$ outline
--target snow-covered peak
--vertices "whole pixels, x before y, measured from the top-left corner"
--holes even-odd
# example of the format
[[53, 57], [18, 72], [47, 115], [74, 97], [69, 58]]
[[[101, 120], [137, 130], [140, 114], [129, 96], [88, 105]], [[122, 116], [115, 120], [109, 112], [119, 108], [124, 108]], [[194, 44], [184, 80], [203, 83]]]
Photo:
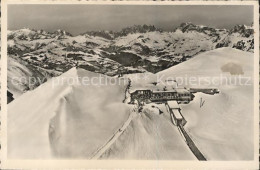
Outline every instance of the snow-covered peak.
[[122, 31], [121, 31], [117, 33], [121, 34], [119, 33], [124, 34], [128, 35], [126, 34], [137, 33], [144, 33], [158, 31], [160, 32], [162, 30], [157, 28], [153, 25], [148, 25], [144, 24], [146, 25], [136, 25], [129, 27], [123, 28]]
[[123, 37], [128, 35], [131, 34], [145, 33], [152, 32], [162, 32], [162, 30], [158, 28], [157, 28], [153, 25], [148, 25], [144, 24], [146, 25], [136, 25], [124, 28], [120, 31], [115, 32], [111, 31], [90, 31], [83, 34], [84, 35], [89, 35], [101, 37], [107, 39], [114, 39], [119, 37]]
[[57, 38], [63, 38], [72, 36], [71, 34], [63, 30], [58, 30], [52, 33], [42, 30], [37, 30], [26, 28], [22, 28], [24, 29], [21, 29], [13, 31], [9, 31], [8, 34], [8, 39], [28, 40], [44, 39]]
[[36, 32], [28, 28], [22, 28], [22, 29], [11, 31], [8, 32], [8, 34], [24, 35], [28, 35], [31, 34]]
[[7, 37], [8, 35], [8, 39], [14, 39], [16, 38], [22, 40], [28, 40], [32, 38], [32, 35], [33, 37], [36, 33], [35, 31], [28, 28], [24, 28], [22, 29], [21, 29], [13, 31], [9, 31]]
[[[177, 30], [173, 32], [161, 31], [154, 26], [144, 25], [136, 25], [123, 29], [119, 32], [105, 31], [99, 31], [87, 32], [85, 35], [71, 36], [65, 30], [58, 30], [52, 33], [41, 30], [20, 30], [11, 32], [8, 38], [9, 55], [19, 56], [24, 60], [41, 68], [55, 70], [59, 72], [65, 72], [76, 65], [87, 70], [112, 76], [120, 74], [141, 73], [145, 71], [155, 73], [163, 70], [192, 58], [197, 54], [217, 48], [230, 47], [252, 52], [254, 48], [254, 42], [252, 34], [252, 30], [245, 26], [237, 26], [231, 34], [229, 30], [213, 28], [201, 25], [197, 25], [190, 23], [184, 23], [179, 26]], [[123, 68], [119, 72], [118, 68]]]
[[111, 31], [91, 31], [81, 34], [82, 35], [89, 36], [100, 37], [110, 40], [114, 39], [114, 33]]
[[253, 35], [254, 31], [254, 30], [252, 26], [240, 25], [236, 25], [232, 30], [231, 28], [230, 34], [234, 33], [238, 33], [242, 35], [241, 36], [245, 37], [249, 37]]
[[179, 30], [183, 32], [184, 33], [195, 31], [195, 32], [204, 33], [210, 35], [215, 35], [219, 34], [216, 32], [220, 31], [224, 31], [226, 30], [221, 30], [214, 28], [202, 25], [196, 25], [190, 22], [186, 23], [183, 23], [179, 25], [181, 26], [177, 27], [176, 31]]
[[59, 29], [55, 31], [54, 34], [62, 36], [72, 36], [70, 33], [64, 30]]
[[32, 31], [32, 30], [28, 28], [24, 28], [17, 31], [25, 33], [31, 33]]
[[61, 77], [73, 78], [78, 77], [78, 75], [76, 67], [74, 67], [70, 69], [66, 72], [61, 75]]

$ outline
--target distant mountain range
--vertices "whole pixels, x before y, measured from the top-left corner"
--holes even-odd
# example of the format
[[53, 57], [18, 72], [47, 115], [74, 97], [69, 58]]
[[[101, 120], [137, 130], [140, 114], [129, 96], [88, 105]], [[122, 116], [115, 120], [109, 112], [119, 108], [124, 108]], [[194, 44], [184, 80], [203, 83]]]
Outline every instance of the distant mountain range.
[[126, 74], [146, 72], [156, 73], [163, 70], [183, 62], [191, 58], [200, 53], [214, 49], [224, 47], [230, 47], [246, 51], [253, 52], [254, 48], [254, 31], [252, 26], [238, 25], [231, 29], [218, 29], [205, 26], [196, 25], [191, 23], [184, 23], [171, 32], [167, 32], [153, 26], [145, 25], [137, 25], [125, 28], [118, 32], [106, 31], [91, 31], [75, 36], [63, 30], [58, 30], [52, 33], [43, 30], [23, 29], [12, 31], [8, 31], [8, 55], [13, 59], [11, 63], [17, 62], [23, 65], [31, 66], [30, 69], [37, 68], [37, 72], [41, 72], [42, 75], [53, 76], [58, 75], [76, 66], [93, 72], [105, 74], [111, 76]]

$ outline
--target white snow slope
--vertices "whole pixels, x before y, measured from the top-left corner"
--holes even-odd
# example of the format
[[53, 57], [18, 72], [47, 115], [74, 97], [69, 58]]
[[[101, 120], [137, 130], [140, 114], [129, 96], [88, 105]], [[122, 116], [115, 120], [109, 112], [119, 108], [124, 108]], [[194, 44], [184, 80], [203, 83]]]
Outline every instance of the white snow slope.
[[[185, 128], [200, 150], [208, 160], [249, 160], [253, 159], [254, 147], [253, 143], [254, 131], [253, 127], [254, 111], [253, 113], [254, 104], [253, 76], [254, 54], [230, 48], [220, 48], [200, 54], [187, 61], [155, 74], [140, 74], [128, 76], [132, 81], [131, 84], [132, 86], [130, 90], [132, 92], [138, 89], [145, 89], [162, 90], [165, 86], [169, 91], [176, 86], [180, 88], [186, 87], [201, 88], [218, 88], [221, 94], [209, 95], [202, 93], [195, 93], [195, 97], [193, 101], [188, 104], [181, 104], [182, 113], [187, 121]], [[235, 66], [231, 70], [242, 69], [242, 75], [233, 75], [228, 72], [223, 72], [222, 68], [227, 65]], [[244, 76], [240, 79], [243, 84], [235, 84], [235, 81], [239, 82], [239, 76]], [[200, 108], [200, 100], [205, 101], [204, 105]], [[158, 85], [152, 85], [155, 81]]]
[[156, 105], [163, 113], [159, 115], [151, 106], [147, 105], [144, 109], [142, 113], [137, 115], [130, 124], [129, 126], [114, 144], [106, 153], [102, 155], [101, 159], [128, 159], [133, 160], [137, 159], [148, 160], [197, 160], [193, 153], [189, 149], [181, 135], [177, 127], [172, 124], [170, 116], [166, 109], [164, 104]]
[[[164, 75], [164, 81], [168, 76], [189, 77], [203, 77], [207, 76], [214, 77], [218, 77], [222, 74], [231, 77], [233, 84], [236, 76], [221, 72], [221, 67], [226, 64], [231, 62], [241, 66], [244, 72], [243, 76], [249, 77], [243, 79], [242, 82], [246, 83], [247, 79], [251, 79], [248, 83], [252, 85], [239, 85], [229, 84], [225, 85], [225, 80], [223, 80], [223, 85], [220, 84], [220, 78], [215, 78], [216, 85], [208, 85], [206, 81], [201, 81], [201, 86], [197, 84], [189, 85], [190, 87], [214, 87], [219, 89], [222, 93], [211, 96], [201, 93], [195, 94], [195, 99], [189, 104], [185, 104], [181, 105], [183, 115], [187, 121], [185, 127], [202, 152], [208, 160], [252, 160], [254, 151], [254, 131], [253, 126], [254, 114], [253, 107], [254, 109], [253, 71], [254, 54], [229, 48], [221, 48], [198, 55], [188, 61], [158, 73], [158, 75]], [[204, 106], [200, 108], [200, 99], [205, 100]]]
[[[43, 84], [34, 90], [24, 94], [8, 105], [8, 157], [12, 158], [37, 159], [47, 159], [52, 157], [61, 158], [88, 158], [102, 145], [110, 138], [113, 134], [127, 119], [129, 115], [129, 106], [123, 103], [124, 95], [125, 85], [102, 86], [84, 85], [81, 83], [75, 83], [71, 85], [71, 81], [66, 81], [72, 78], [81, 77], [96, 77], [97, 74], [82, 70], [77, 70], [74, 68], [58, 77], [54, 78]], [[54, 85], [58, 80], [68, 83], [60, 83], [60, 85]]]
[[[14, 96], [14, 98], [16, 98], [23, 94], [25, 92], [29, 90], [31, 90], [37, 87], [41, 84], [45, 82], [47, 79], [51, 77], [50, 73], [49, 72], [42, 69], [38, 69], [34, 66], [29, 65], [25, 62], [18, 59], [13, 59], [12, 57], [8, 57], [8, 75], [7, 79], [8, 85], [8, 89]], [[52, 72], [56, 72], [54, 71], [49, 71]]]
[[[165, 85], [170, 90], [171, 86], [167, 85], [166, 80], [170, 77], [176, 80], [179, 88], [187, 87], [200, 88], [217, 88], [222, 92], [213, 96], [201, 93], [195, 94], [195, 99], [190, 103], [181, 105], [183, 115], [188, 122], [185, 127], [192, 138], [207, 160], [248, 160], [253, 159], [253, 120], [254, 116], [253, 109], [253, 63], [254, 59], [252, 53], [242, 51], [231, 48], [220, 48], [196, 56], [190, 60], [156, 74], [149, 74], [143, 73], [132, 75], [125, 75], [132, 80], [130, 92], [132, 92], [137, 89], [146, 89], [161, 90]], [[113, 146], [103, 155], [102, 159], [109, 159], [107, 158], [118, 159], [124, 158], [131, 159], [172, 159], [176, 160], [181, 159], [194, 159], [189, 153], [182, 142], [176, 127], [172, 125], [166, 111], [161, 115], [156, 115], [150, 110], [143, 112], [133, 120], [130, 126]], [[231, 73], [222, 71], [222, 67], [230, 63], [242, 69], [242, 75], [232, 75]], [[183, 82], [191, 77], [192, 83], [185, 83], [181, 84], [180, 80], [175, 77], [183, 78]], [[241, 81], [244, 85], [234, 85], [235, 79], [238, 83], [239, 76], [244, 76]], [[200, 97], [205, 101], [204, 106], [200, 108]], [[193, 78], [197, 79], [201, 78], [200, 82], [192, 80]], [[156, 86], [152, 85], [153, 82], [158, 82]], [[208, 80], [213, 81], [210, 85]], [[174, 88], [177, 83], [173, 83]], [[157, 81], [160, 77], [161, 81]], [[160, 106], [161, 110], [164, 107]], [[226, 83], [225, 78], [228, 79]], [[230, 69], [236, 70], [237, 68]]]
[[[52, 86], [59, 80], [68, 80], [71, 78], [87, 76], [90, 78], [97, 76], [97, 74], [82, 70], [72, 69], [59, 77], [54, 78], [43, 84], [36, 89], [26, 93], [8, 105], [8, 157], [13, 158], [47, 159], [52, 158], [82, 158], [91, 159], [98, 149], [105, 145], [109, 140], [127, 120], [134, 106], [122, 103], [124, 96], [126, 85], [108, 86], [84, 86], [80, 84]], [[141, 114], [132, 112], [135, 116], [122, 134], [100, 157], [102, 159], [177, 159], [183, 160], [192, 159], [196, 159], [188, 148], [178, 131], [171, 123], [170, 118], [163, 105], [160, 105], [161, 110], [164, 110], [164, 114], [160, 115], [156, 114], [149, 107]]]
[[[55, 86], [53, 88], [50, 80], [34, 90], [26, 93], [8, 105], [8, 157], [13, 158], [36, 158], [41, 159], [54, 157], [59, 158], [90, 158], [100, 147], [104, 145], [123, 124], [127, 120], [132, 109], [131, 105], [122, 103], [124, 96], [126, 85], [110, 86], [84, 86], [80, 84]], [[195, 99], [191, 103], [181, 105], [183, 115], [187, 121], [185, 128], [198, 147], [208, 160], [246, 160], [253, 159], [253, 85], [243, 86], [229, 85], [214, 85], [222, 92], [213, 96], [200, 93], [195, 94]], [[180, 160], [192, 160], [196, 159], [189, 149], [175, 126], [170, 122], [170, 118], [163, 105], [159, 104], [154, 108], [147, 104], [141, 114], [137, 114], [111, 147], [101, 155], [100, 159], [157, 159]], [[149, 74], [146, 81], [138, 79], [134, 76], [128, 76], [132, 80], [130, 91], [137, 88], [152, 86], [148, 83], [156, 81], [156, 77], [164, 75], [162, 79], [166, 80], [167, 76], [192, 77], [205, 76], [216, 77], [220, 74], [229, 75], [234, 80], [236, 76], [222, 71], [221, 66], [231, 63], [240, 66], [243, 70], [243, 76], [253, 77], [253, 54], [230, 48], [222, 48], [200, 54], [185, 62], [156, 74]], [[60, 78], [66, 79], [85, 76], [94, 77], [98, 74], [82, 70], [73, 69], [63, 75], [52, 80], [56, 81]], [[189, 85], [189, 87], [213, 87], [207, 84], [207, 81], [201, 80], [202, 85]], [[199, 108], [201, 96], [205, 102], [203, 106]], [[155, 111], [157, 107], [164, 112], [160, 115]], [[220, 82], [220, 78], [216, 78], [215, 82]], [[141, 81], [144, 86], [139, 86]], [[163, 87], [161, 82], [159, 87]]]

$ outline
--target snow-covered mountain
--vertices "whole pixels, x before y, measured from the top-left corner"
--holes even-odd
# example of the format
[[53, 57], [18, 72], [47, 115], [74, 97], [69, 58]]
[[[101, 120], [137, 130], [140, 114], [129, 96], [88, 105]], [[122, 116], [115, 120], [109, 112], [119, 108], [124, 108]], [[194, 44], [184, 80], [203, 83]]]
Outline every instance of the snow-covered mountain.
[[8, 40], [12, 39], [25, 40], [30, 41], [40, 39], [50, 39], [54, 38], [58, 39], [65, 38], [68, 36], [72, 36], [71, 34], [63, 30], [60, 30], [60, 29], [52, 33], [42, 30], [37, 30], [25, 28], [22, 29], [14, 31], [8, 31]]
[[8, 58], [7, 82], [9, 93], [13, 95], [12, 97], [16, 98], [18, 97], [25, 92], [29, 90], [32, 90], [37, 87], [41, 84], [45, 82], [50, 78], [54, 76], [60, 75], [60, 73], [56, 71], [48, 70], [32, 65], [28, 64], [27, 62], [22, 60], [19, 58]]
[[[126, 92], [127, 84], [98, 86], [92, 84], [85, 86], [81, 83], [68, 84], [68, 80], [61, 84], [53, 85], [58, 79], [67, 80], [80, 77], [98, 77], [97, 73], [73, 68], [58, 77], [53, 78], [32, 91], [26, 93], [8, 105], [8, 157], [15, 159], [23, 158], [34, 159], [67, 158], [89, 159], [121, 129], [125, 121], [131, 118], [130, 122], [123, 131], [121, 135], [101, 154], [100, 159], [131, 159], [172, 160], [192, 160], [196, 159], [186, 144], [177, 127], [173, 125], [164, 104], [145, 105], [143, 110], [139, 113], [135, 110], [134, 105], [129, 105], [123, 101]], [[215, 78], [214, 82], [218, 84], [217, 88], [222, 92], [216, 95], [209, 95], [201, 93], [195, 94], [194, 101], [188, 104], [181, 104], [182, 113], [187, 121], [185, 127], [202, 152], [208, 160], [251, 160], [254, 156], [254, 145], [253, 124], [254, 120], [253, 107], [253, 85], [239, 86], [231, 84], [220, 85], [221, 78]], [[221, 67], [227, 63], [233, 62], [239, 64], [243, 69], [243, 75], [251, 78], [250, 82], [252, 83], [254, 58], [252, 53], [226, 47], [226, 48], [216, 49], [200, 54], [186, 62], [149, 76], [148, 81], [142, 81], [143, 86], [148, 85], [155, 80], [157, 75], [192, 77], [199, 75], [213, 77], [218, 77], [221, 72]], [[130, 77], [131, 81], [131, 89], [139, 85], [141, 81]], [[200, 108], [199, 101], [202, 97], [206, 104]], [[223, 71], [223, 74], [229, 75], [233, 80], [237, 77]], [[159, 115], [156, 111], [156, 107], [160, 108], [163, 113]], [[109, 80], [111, 77], [106, 76]]]
[[[118, 83], [118, 85], [104, 86], [100, 87], [92, 84], [87, 85], [82, 82], [70, 84], [71, 78], [82, 80], [83, 77], [97, 77], [100, 75], [85, 70], [72, 68], [67, 72], [46, 82], [34, 90], [26, 93], [12, 102], [8, 106], [8, 139], [9, 143], [8, 156], [11, 158], [36, 158], [36, 159], [56, 157], [65, 158], [91, 158], [92, 154], [102, 145], [106, 142], [128, 117], [131, 109], [130, 106], [122, 102], [125, 95], [125, 89], [128, 82], [124, 83]], [[64, 83], [54, 84], [58, 80], [63, 80]], [[19, 142], [19, 138], [24, 140]], [[36, 150], [38, 154], [33, 154]]]
[[[189, 104], [184, 104], [181, 106], [184, 116], [188, 122], [186, 127], [192, 137], [198, 144], [198, 146], [208, 159], [209, 160], [242, 160], [240, 159], [247, 160], [253, 159], [254, 147], [253, 141], [254, 137], [253, 129], [254, 113], [253, 107], [254, 99], [254, 57], [253, 53], [243, 51], [227, 47], [206, 52], [199, 55], [186, 62], [157, 73], [160, 76], [164, 75], [165, 78], [170, 77], [199, 77], [201, 78], [199, 82], [182, 86], [199, 88], [197, 87], [214, 87], [220, 89], [220, 94], [212, 96], [201, 93], [195, 94], [194, 100]], [[221, 68], [229, 63], [235, 63], [242, 68], [243, 71], [241, 80], [238, 79], [239, 75], [233, 75], [229, 72], [226, 72]], [[204, 100], [206, 104], [202, 107], [199, 107], [200, 100]], [[205, 77], [211, 77], [210, 85]], [[242, 82], [240, 83], [233, 83], [239, 80]], [[182, 84], [179, 80], [178, 85]], [[224, 77], [226, 77], [228, 81], [226, 81]]]
[[75, 36], [63, 30], [59, 30], [52, 33], [41, 30], [24, 29], [8, 32], [8, 51], [9, 57], [19, 62], [24, 61], [27, 66], [37, 67], [40, 70], [50, 70], [62, 73], [73, 67], [78, 67], [93, 72], [105, 74], [111, 76], [126, 74], [147, 72], [156, 73], [190, 59], [200, 53], [217, 48], [226, 47], [230, 47], [239, 49], [245, 51], [253, 52], [254, 45], [253, 28], [249, 26], [239, 25], [230, 30], [212, 28], [205, 26], [201, 26], [190, 23], [183, 23], [172, 32], [163, 31], [153, 26], [143, 25], [137, 25], [125, 28], [118, 32], [106, 31], [94, 31]]

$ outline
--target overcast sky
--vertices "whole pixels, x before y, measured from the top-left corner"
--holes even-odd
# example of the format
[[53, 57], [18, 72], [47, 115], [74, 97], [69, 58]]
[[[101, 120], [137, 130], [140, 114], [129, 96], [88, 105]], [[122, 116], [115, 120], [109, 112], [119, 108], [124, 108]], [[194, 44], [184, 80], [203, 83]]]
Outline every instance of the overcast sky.
[[237, 24], [243, 24], [250, 25], [253, 21], [253, 6], [200, 6], [202, 5], [194, 6], [176, 6], [170, 5], [168, 6], [129, 5], [84, 5], [79, 5], [8, 5], [8, 30], [14, 30], [24, 28], [42, 29], [51, 32], [59, 29], [63, 29], [75, 35], [88, 31], [99, 30], [109, 30], [118, 31], [124, 27], [142, 24], [153, 25], [164, 30], [172, 30], [184, 22], [191, 22], [195, 24], [204, 25], [220, 28], [230, 28]]

